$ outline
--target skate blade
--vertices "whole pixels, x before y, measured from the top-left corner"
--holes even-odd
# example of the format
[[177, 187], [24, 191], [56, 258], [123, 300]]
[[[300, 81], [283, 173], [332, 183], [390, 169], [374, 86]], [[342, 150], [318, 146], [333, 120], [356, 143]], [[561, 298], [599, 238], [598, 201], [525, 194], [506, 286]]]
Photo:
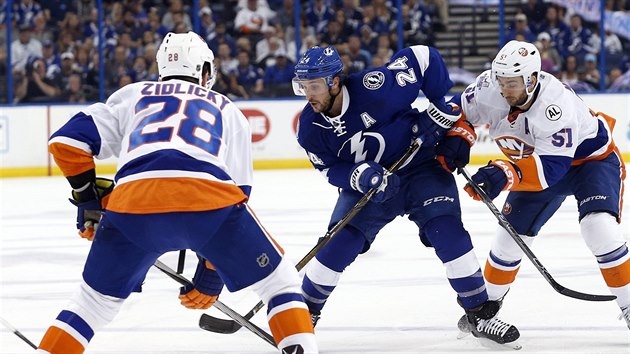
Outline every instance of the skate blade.
[[498, 343], [486, 338], [476, 338], [480, 343], [483, 346], [490, 349], [501, 350], [511, 349], [512, 350], [518, 350], [522, 349], [522, 345], [516, 341], [511, 342], [502, 344]]

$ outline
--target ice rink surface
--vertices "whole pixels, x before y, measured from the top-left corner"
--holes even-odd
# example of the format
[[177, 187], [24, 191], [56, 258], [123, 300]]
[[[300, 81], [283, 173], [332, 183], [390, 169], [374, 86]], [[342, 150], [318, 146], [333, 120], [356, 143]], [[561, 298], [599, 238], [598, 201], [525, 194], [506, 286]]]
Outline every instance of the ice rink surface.
[[[414, 224], [405, 218], [399, 218], [381, 231], [369, 253], [363, 255], [346, 271], [324, 310], [316, 331], [321, 353], [492, 353], [514, 351], [487, 347], [471, 336], [458, 340], [456, 322], [463, 313], [446, 279], [443, 267], [433, 251], [420, 243]], [[68, 202], [69, 186], [63, 177], [0, 179], [1, 199], [0, 244], [0, 314], [36, 344], [78, 284], [90, 243], [78, 237], [74, 228], [76, 209]], [[630, 331], [618, 317], [620, 312], [615, 302], [589, 302], [572, 299], [554, 291], [528, 260], [524, 258], [520, 273], [501, 310], [501, 318], [516, 325], [521, 332], [522, 353], [630, 353]], [[202, 311], [184, 309], [177, 298], [179, 285], [153, 268], [147, 276], [142, 293], [131, 295], [114, 321], [94, 337], [86, 353], [164, 354], [187, 353], [277, 353], [273, 348], [245, 329], [230, 335], [212, 333], [199, 329], [197, 323]], [[284, 248], [288, 256], [296, 263], [313, 247], [318, 237], [323, 236], [338, 192], [313, 170], [256, 171], [251, 205], [266, 228]], [[558, 283], [574, 290], [598, 294], [609, 294], [593, 257], [580, 236], [575, 200], [570, 197], [541, 232], [533, 247], [535, 253]], [[497, 225], [496, 220], [483, 203], [475, 202], [462, 192], [463, 219], [476, 247], [477, 259], [483, 264]], [[235, 293], [224, 292], [220, 298], [225, 304], [242, 313], [249, 311], [259, 300], [253, 292], [245, 290]], [[31, 348], [3, 327], [0, 333], [0, 353], [31, 353]], [[629, 239], [630, 229], [628, 192], [624, 205], [624, 235]], [[196, 261], [189, 251], [185, 275], [191, 279]], [[177, 254], [172, 252], [160, 259], [176, 268]], [[268, 330], [264, 313], [259, 313], [252, 321]], [[220, 311], [211, 308], [205, 312], [222, 318]], [[504, 199], [500, 196], [495, 202], [500, 207]], [[464, 184], [462, 176], [457, 178], [461, 188]]]

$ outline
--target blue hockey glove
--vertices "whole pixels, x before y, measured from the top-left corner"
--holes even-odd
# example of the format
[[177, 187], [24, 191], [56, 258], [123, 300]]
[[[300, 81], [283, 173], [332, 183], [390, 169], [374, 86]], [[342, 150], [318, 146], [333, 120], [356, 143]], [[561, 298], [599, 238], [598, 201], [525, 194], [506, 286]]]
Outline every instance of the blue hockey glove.
[[193, 286], [187, 286], [180, 288], [180, 293], [179, 298], [182, 305], [190, 309], [208, 309], [215, 303], [222, 290], [224, 283], [212, 265], [207, 261], [203, 259], [200, 259], [194, 276], [192, 281]]
[[72, 199], [69, 201], [78, 208], [76, 225], [80, 236], [89, 240], [93, 239], [101, 217], [102, 212], [106, 207], [109, 195], [114, 187], [114, 181], [109, 179], [101, 178], [96, 178], [95, 182], [89, 182], [82, 187], [72, 191]]
[[365, 161], [355, 165], [350, 176], [350, 184], [352, 188], [364, 194], [368, 192], [370, 189], [377, 188], [377, 192], [372, 196], [372, 201], [379, 203], [384, 202], [390, 199], [398, 192], [400, 184], [399, 176], [390, 173], [377, 163], [372, 161]]
[[422, 147], [431, 147], [436, 145], [438, 141], [442, 139], [445, 134], [461, 117], [461, 110], [454, 104], [447, 104], [442, 101], [441, 102], [435, 101], [437, 102], [431, 102], [426, 110], [420, 113], [420, 116], [418, 120], [418, 135], [423, 142]]
[[[503, 160], [490, 161], [489, 164], [479, 169], [471, 178], [488, 196], [490, 199], [494, 199], [499, 195], [501, 191], [514, 189], [519, 185], [522, 179], [522, 175], [519, 167], [509, 161]], [[468, 183], [463, 189], [475, 200], [481, 200], [481, 198], [474, 190], [472, 186]]]
[[469, 163], [470, 155], [470, 150], [476, 141], [477, 137], [473, 125], [464, 119], [460, 119], [447, 133], [445, 138], [438, 143], [436, 150], [437, 159], [448, 172], [454, 172], [456, 168], [460, 168], [464, 167]]

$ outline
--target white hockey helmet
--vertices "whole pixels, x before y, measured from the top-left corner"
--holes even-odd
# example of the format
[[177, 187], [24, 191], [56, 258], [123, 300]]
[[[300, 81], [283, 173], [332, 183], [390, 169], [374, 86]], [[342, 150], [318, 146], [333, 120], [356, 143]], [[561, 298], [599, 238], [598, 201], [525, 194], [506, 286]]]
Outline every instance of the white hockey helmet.
[[206, 86], [210, 90], [216, 79], [216, 73], [214, 63], [214, 55], [204, 40], [198, 35], [192, 31], [187, 33], [174, 33], [170, 32], [166, 35], [161, 44], [156, 55], [156, 59], [160, 82], [168, 77], [176, 76], [193, 77], [201, 86], [202, 82], [204, 64], [209, 63], [210, 69]]
[[[513, 40], [503, 46], [495, 58], [492, 63], [491, 72], [492, 79], [496, 80], [497, 76], [506, 77], [522, 77], [525, 85], [528, 98], [527, 103], [530, 100], [536, 88], [539, 84], [539, 76], [541, 69], [541, 59], [540, 54], [536, 46], [530, 43]], [[531, 77], [534, 74], [536, 78], [536, 85], [529, 90], [528, 88], [531, 84]]]

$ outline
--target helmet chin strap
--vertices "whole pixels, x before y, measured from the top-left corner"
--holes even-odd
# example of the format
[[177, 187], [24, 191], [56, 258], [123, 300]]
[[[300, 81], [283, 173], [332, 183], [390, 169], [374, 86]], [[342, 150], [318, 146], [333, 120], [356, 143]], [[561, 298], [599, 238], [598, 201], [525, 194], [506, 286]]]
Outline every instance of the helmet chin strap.
[[539, 85], [539, 81], [538, 83], [537, 81], [530, 93], [527, 87], [526, 88], [527, 98], [524, 103], [520, 105], [516, 105], [516, 107], [520, 109], [524, 109], [532, 100]]

